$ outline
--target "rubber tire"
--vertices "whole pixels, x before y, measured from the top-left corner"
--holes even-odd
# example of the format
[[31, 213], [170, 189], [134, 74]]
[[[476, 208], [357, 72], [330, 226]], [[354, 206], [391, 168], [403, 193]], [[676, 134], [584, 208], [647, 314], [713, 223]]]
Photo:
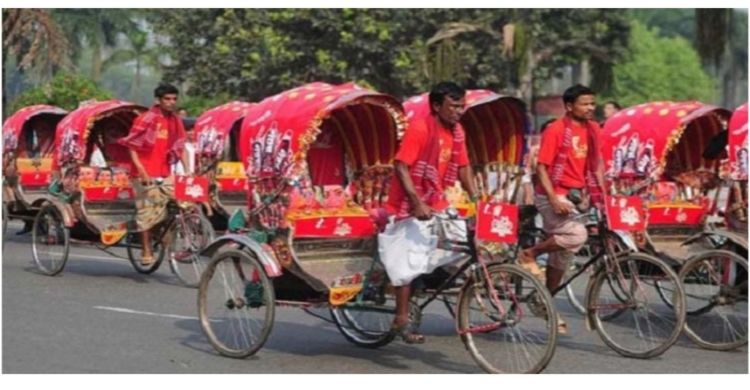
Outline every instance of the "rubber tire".
[[[346, 340], [359, 347], [374, 349], [387, 345], [395, 339], [396, 335], [390, 332], [386, 332], [378, 334], [371, 332], [365, 332], [357, 327], [357, 325], [351, 320], [351, 316], [347, 315], [347, 310], [344, 306], [330, 307], [333, 320], [338, 329]], [[395, 305], [394, 307], [394, 317], [395, 315]]]
[[[605, 344], [621, 355], [627, 357], [643, 359], [650, 359], [661, 355], [677, 342], [684, 328], [686, 316], [685, 308], [686, 306], [686, 299], [679, 278], [672, 268], [662, 260], [656, 257], [642, 253], [628, 253], [618, 257], [617, 262], [624, 263], [633, 259], [647, 261], [658, 266], [672, 281], [676, 287], [677, 299], [681, 301], [680, 308], [676, 314], [677, 320], [675, 328], [672, 332], [667, 341], [657, 348], [644, 352], [633, 352], [622, 347], [610, 339], [608, 334], [603, 330], [601, 322], [604, 321], [593, 313], [589, 314], [591, 322]], [[606, 276], [606, 270], [600, 269], [590, 283], [586, 296], [587, 306], [591, 306], [591, 298], [599, 294], [595, 289], [604, 285], [603, 280]]]
[[[554, 302], [547, 289], [539, 280], [530, 273], [519, 266], [514, 264], [494, 264], [486, 266], [488, 273], [499, 272], [510, 272], [523, 275], [524, 281], [528, 281], [533, 284], [537, 294], [539, 294], [546, 303], [548, 320], [552, 325], [548, 324], [548, 330], [550, 334], [550, 346], [540, 360], [533, 368], [525, 373], [538, 373], [544, 370], [551, 360], [554, 355], [557, 342], [557, 313]], [[474, 295], [469, 293], [473, 287], [473, 280], [469, 278], [462, 289], [459, 297], [457, 309], [458, 319], [457, 321], [458, 329], [465, 329], [468, 325], [468, 312], [470, 309], [470, 301]], [[460, 336], [462, 341], [472, 357], [479, 366], [488, 373], [505, 373], [489, 365], [474, 347], [470, 335], [464, 334]]]
[[[729, 258], [743, 266], [747, 272], [748, 266], [748, 261], [737, 254], [730, 251], [714, 249], [702, 252], [686, 261], [681, 270], [679, 275], [680, 283], [684, 280], [693, 264], [701, 261], [705, 258], [718, 254]], [[685, 333], [694, 343], [704, 349], [718, 351], [727, 351], [737, 349], [748, 343], [748, 337], [746, 333], [744, 339], [732, 343], [724, 344], [716, 344], [705, 341], [690, 328], [686, 320], [685, 327]], [[700, 310], [695, 311], [700, 315], [712, 310], [715, 305], [710, 304]]]
[[[148, 275], [153, 273], [158, 270], [166, 255], [166, 250], [163, 245], [159, 242], [154, 241], [152, 235], [152, 253], [158, 253], [154, 263], [149, 266], [145, 267], [141, 264], [140, 258], [136, 258], [136, 249], [132, 245], [133, 239], [128, 239], [127, 252], [128, 258], [131, 264], [138, 273], [141, 274]], [[140, 234], [142, 233], [129, 233], [129, 238]]]
[[64, 245], [62, 258], [53, 269], [49, 270], [42, 266], [38, 258], [37, 239], [37, 230], [43, 216], [48, 213], [52, 213], [59, 222], [60, 224], [64, 226], [64, 221], [61, 213], [52, 203], [45, 203], [40, 209], [34, 220], [32, 230], [32, 257], [37, 268], [43, 274], [50, 276], [55, 276], [62, 272], [69, 258], [70, 244], [70, 230], [68, 227], [64, 227], [63, 234]]
[[[200, 274], [196, 279], [196, 281], [189, 280], [183, 276], [183, 274], [180, 270], [180, 266], [177, 261], [170, 255], [173, 251], [176, 237], [176, 229], [181, 228], [181, 223], [177, 222], [172, 230], [169, 234], [169, 253], [170, 251], [169, 262], [170, 268], [173, 273], [184, 286], [190, 288], [197, 288], [200, 284]], [[201, 227], [201, 233], [208, 236], [208, 246], [212, 243], [216, 236], [215, 231], [211, 223], [202, 212], [195, 214], [188, 214], [184, 217], [188, 219], [185, 223], [190, 223], [189, 220], [197, 218]], [[193, 260], [197, 262], [201, 260]], [[178, 215], [177, 218], [181, 218]]]
[[[263, 346], [268, 339], [273, 326], [275, 315], [275, 294], [272, 282], [268, 277], [261, 262], [244, 250], [232, 249], [219, 251], [213, 258], [202, 274], [198, 295], [198, 308], [200, 324], [203, 331], [212, 346], [222, 355], [233, 358], [243, 359], [253, 355]], [[262, 270], [259, 273], [264, 290], [265, 300], [270, 303], [266, 305], [266, 322], [257, 343], [253, 346], [244, 350], [230, 350], [226, 348], [217, 340], [210, 326], [211, 321], [207, 316], [206, 298], [208, 285], [216, 270], [217, 265], [226, 258], [237, 258], [242, 262], [250, 263], [258, 270]]]

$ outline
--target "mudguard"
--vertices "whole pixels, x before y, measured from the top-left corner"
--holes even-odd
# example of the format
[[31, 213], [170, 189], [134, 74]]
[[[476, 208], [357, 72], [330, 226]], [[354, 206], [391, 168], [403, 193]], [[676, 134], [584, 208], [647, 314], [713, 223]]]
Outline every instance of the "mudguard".
[[718, 236], [724, 238], [746, 250], [748, 249], [748, 236], [729, 231], [723, 230], [709, 230], [694, 235], [689, 238], [681, 244], [683, 246], [691, 244], [700, 240], [700, 239], [712, 236]]
[[230, 244], [237, 244], [254, 254], [264, 267], [268, 277], [277, 277], [282, 275], [282, 269], [278, 262], [273, 255], [263, 248], [258, 242], [247, 236], [238, 234], [227, 234], [216, 239], [201, 252], [200, 256], [212, 257], [222, 246]]
[[618, 236], [623, 243], [627, 246], [630, 251], [634, 252], [638, 252], [639, 250], [632, 235], [628, 231], [618, 230], [614, 230], [613, 233]]
[[41, 202], [38, 202], [38, 207], [42, 207], [46, 203], [50, 203], [54, 205], [56, 209], [60, 212], [63, 218], [64, 226], [71, 228], [77, 221], [71, 205], [53, 196], [45, 196]]

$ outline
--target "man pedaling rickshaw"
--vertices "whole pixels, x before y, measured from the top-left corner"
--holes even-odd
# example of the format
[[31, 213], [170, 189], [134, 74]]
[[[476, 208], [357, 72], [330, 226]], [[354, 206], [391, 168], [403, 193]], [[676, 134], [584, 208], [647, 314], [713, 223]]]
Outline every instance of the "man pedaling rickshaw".
[[133, 183], [138, 196], [136, 200], [138, 230], [142, 231], [142, 266], [149, 266], [155, 262], [152, 251], [150, 236], [150, 230], [165, 219], [167, 215], [167, 204], [174, 197], [172, 164], [180, 158], [184, 166], [190, 166], [188, 154], [184, 147], [187, 138], [181, 118], [174, 113], [179, 93], [177, 88], [168, 84], [160, 84], [154, 91], [156, 104], [135, 119], [129, 135], [119, 140], [118, 143], [128, 148], [134, 165], [140, 179]]
[[[432, 115], [425, 118], [411, 119], [394, 161], [395, 177], [385, 209], [389, 215], [395, 215], [395, 224], [415, 225], [410, 223], [415, 219], [421, 221], [431, 220], [435, 212], [441, 211], [449, 206], [445, 196], [445, 188], [451, 187], [459, 180], [470, 196], [476, 202], [476, 193], [465, 141], [465, 133], [459, 121], [465, 110], [465, 90], [453, 82], [442, 82], [435, 86], [429, 94], [429, 101]], [[409, 302], [411, 291], [411, 282], [390, 280], [394, 286], [396, 298], [396, 314], [391, 331], [408, 343], [424, 343], [424, 336], [411, 329], [409, 321]], [[408, 245], [418, 245], [407, 241], [415, 236], [407, 233], [406, 238]], [[423, 232], [411, 232], [417, 235]]]

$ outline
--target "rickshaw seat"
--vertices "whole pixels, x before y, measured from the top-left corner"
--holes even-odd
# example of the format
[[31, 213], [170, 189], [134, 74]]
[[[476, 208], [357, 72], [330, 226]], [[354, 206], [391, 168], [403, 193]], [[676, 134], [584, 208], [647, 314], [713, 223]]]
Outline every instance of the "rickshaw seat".
[[[100, 173], [106, 168], [102, 168], [91, 166], [82, 166], [80, 175], [84, 175], [86, 171], [91, 171], [91, 176], [95, 179], [92, 181], [80, 181], [80, 186], [84, 200], [88, 203], [109, 203], [112, 209], [131, 209], [134, 205], [135, 193], [132, 185], [130, 171], [129, 167], [123, 166], [107, 168], [112, 172], [111, 182], [99, 182]], [[117, 177], [120, 172], [125, 172], [125, 177]]]
[[25, 158], [18, 158], [16, 161], [17, 170], [19, 179], [19, 184], [23, 186], [44, 186], [48, 185], [52, 177], [52, 158], [43, 158], [39, 159]]

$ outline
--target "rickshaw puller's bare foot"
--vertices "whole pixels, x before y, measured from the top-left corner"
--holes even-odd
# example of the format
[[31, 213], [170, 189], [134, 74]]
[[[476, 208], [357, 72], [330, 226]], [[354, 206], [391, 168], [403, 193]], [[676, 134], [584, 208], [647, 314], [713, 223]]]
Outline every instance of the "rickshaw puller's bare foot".
[[411, 329], [411, 321], [406, 322], [402, 324], [392, 323], [391, 332], [402, 339], [405, 343], [410, 344], [423, 344], [425, 341], [425, 337], [421, 334], [417, 333]]
[[143, 256], [141, 260], [141, 265], [144, 266], [149, 266], [154, 264], [155, 262], [155, 260], [153, 256]]

